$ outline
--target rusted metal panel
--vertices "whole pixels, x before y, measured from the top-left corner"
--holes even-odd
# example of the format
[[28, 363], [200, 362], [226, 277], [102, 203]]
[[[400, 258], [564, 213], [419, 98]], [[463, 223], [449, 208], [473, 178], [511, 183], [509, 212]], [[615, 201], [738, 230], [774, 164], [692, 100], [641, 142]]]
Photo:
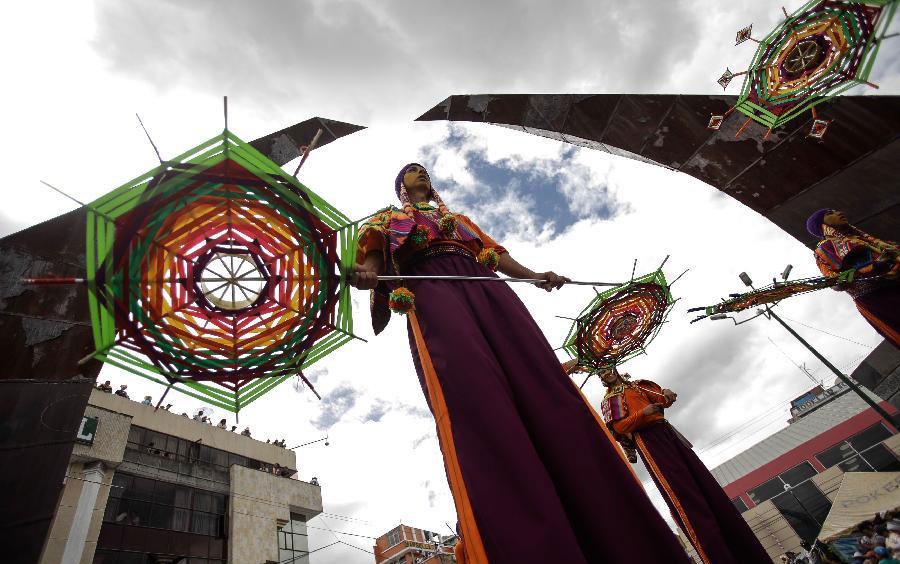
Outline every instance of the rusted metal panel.
[[651, 139], [663, 118], [674, 103], [674, 96], [660, 95], [624, 95], [618, 104], [604, 135], [600, 140], [605, 144], [639, 154], [645, 143]]
[[898, 185], [898, 169], [900, 161], [900, 138], [880, 148], [802, 191], [766, 213], [766, 217], [810, 247], [817, 241], [805, 231], [805, 221], [811, 213], [824, 207], [833, 207], [845, 211], [859, 228], [883, 238], [897, 240], [900, 236], [900, 189]]
[[300, 156], [300, 148], [309, 144], [319, 129], [324, 130], [317, 143], [316, 148], [326, 145], [342, 137], [364, 129], [366, 127], [319, 117], [314, 117], [270, 134], [250, 142], [249, 144], [268, 157], [272, 161], [281, 166]]
[[[452, 96], [419, 117], [420, 121], [440, 120], [486, 122], [679, 170], [706, 182], [767, 217], [808, 246], [814, 245], [802, 227], [809, 213], [823, 207], [843, 208], [859, 226], [883, 238], [900, 240], [896, 180], [900, 167], [900, 157], [885, 158], [885, 149], [894, 145], [900, 135], [900, 96], [841, 96], [817, 107], [818, 116], [834, 120], [822, 143], [806, 138], [813, 117], [800, 118], [770, 132], [752, 120], [741, 132], [747, 118], [732, 113], [717, 132], [706, 129], [711, 114], [724, 114], [735, 102], [734, 96], [597, 94], [593, 95], [512, 95], [486, 94], [474, 96]], [[509, 104], [510, 110], [490, 112], [502, 103]]]
[[498, 97], [491, 97], [484, 113], [484, 121], [491, 122], [517, 124], [522, 123], [523, 119], [530, 97], [527, 95], [506, 95]]
[[675, 103], [652, 136], [644, 145], [642, 155], [677, 170], [699, 149], [711, 138], [714, 132], [708, 129], [709, 116], [714, 114], [722, 115], [735, 103], [734, 97], [680, 96], [675, 96]]
[[85, 285], [29, 286], [21, 284], [22, 278], [60, 276], [85, 277], [85, 233], [86, 215], [84, 209], [78, 209], [0, 239], [0, 354], [4, 359], [4, 369], [0, 378], [25, 378], [61, 380], [76, 377], [95, 378], [101, 366], [98, 361], [79, 366], [77, 361], [94, 350]]
[[564, 127], [564, 132], [569, 135], [596, 142], [600, 142], [607, 127], [619, 102], [626, 95], [593, 95], [589, 96], [575, 96]]
[[6, 380], [0, 380], [0, 466], [0, 481], [6, 494], [0, 497], [0, 540], [3, 546], [3, 562], [30, 564], [37, 562], [58, 503], [75, 438], [92, 388], [92, 380]]
[[[891, 114], [877, 98], [870, 103], [864, 104], [838, 98], [831, 106], [819, 113], [834, 119], [824, 140], [816, 141], [806, 138], [809, 122], [803, 122], [803, 127], [788, 139], [767, 152], [744, 171], [725, 185], [724, 189], [745, 194], [760, 194], [753, 201], [751, 207], [764, 213], [783, 203], [803, 189], [841, 170], [890, 141], [900, 129], [900, 120]], [[894, 112], [900, 113], [895, 105]]]
[[529, 128], [537, 128], [555, 132], [564, 133], [564, 125], [572, 104], [571, 96], [561, 95], [546, 95], [528, 97], [528, 105], [525, 112], [522, 125]]
[[802, 127], [798, 120], [775, 130], [764, 140], [767, 129], [753, 121], [738, 135], [747, 120], [741, 115], [731, 115], [713, 137], [678, 170], [696, 177], [723, 191], [758, 212], [763, 212], [765, 208], [759, 206], [758, 200], [760, 196], [756, 190], [748, 191], [739, 186], [729, 187], [728, 183], [760, 160], [769, 151], [776, 147]]

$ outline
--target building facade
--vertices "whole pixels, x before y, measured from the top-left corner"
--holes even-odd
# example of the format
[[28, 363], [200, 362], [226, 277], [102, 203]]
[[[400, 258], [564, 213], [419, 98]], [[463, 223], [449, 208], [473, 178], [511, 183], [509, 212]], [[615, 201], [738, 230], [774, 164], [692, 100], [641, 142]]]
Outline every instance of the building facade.
[[[786, 551], [798, 551], [802, 540], [811, 542], [816, 538], [827, 515], [845, 472], [900, 471], [900, 435], [860, 398], [842, 383], [827, 389], [815, 388], [793, 401], [788, 426], [713, 469], [712, 473], [776, 563]], [[890, 413], [897, 413], [896, 409], [869, 391], [863, 390]]]
[[392, 530], [378, 538], [373, 548], [376, 564], [447, 564], [456, 562], [453, 552], [453, 548], [459, 539], [454, 535], [440, 535], [436, 533], [400, 524]]
[[95, 389], [91, 394], [69, 465], [63, 489], [40, 560], [41, 564], [151, 564], [162, 563], [199, 564], [262, 564], [266, 562], [309, 563], [306, 521], [323, 511], [320, 487], [296, 479], [296, 453], [277, 446]]

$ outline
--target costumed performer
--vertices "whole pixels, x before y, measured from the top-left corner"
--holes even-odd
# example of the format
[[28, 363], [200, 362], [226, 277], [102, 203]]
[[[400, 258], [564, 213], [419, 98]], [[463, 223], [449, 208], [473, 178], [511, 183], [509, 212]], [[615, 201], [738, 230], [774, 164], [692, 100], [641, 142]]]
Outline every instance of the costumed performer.
[[664, 409], [670, 407], [678, 397], [675, 393], [649, 380], [630, 381], [627, 374], [623, 376], [614, 367], [600, 371], [599, 376], [608, 390], [600, 407], [603, 417], [624, 449], [636, 449], [670, 509], [672, 516], [684, 532], [705, 564], [759, 564], [771, 560], [755, 535], [710, 472], [694, 452], [690, 444], [664, 417]]
[[[900, 258], [900, 244], [878, 239], [851, 225], [843, 212], [831, 209], [822, 209], [811, 215], [806, 225], [808, 231], [820, 239], [815, 251], [816, 264], [825, 276], [836, 276], [843, 271], [855, 268], [857, 280], [840, 283], [835, 289], [841, 291], [847, 291], [854, 301], [858, 310], [874, 329], [900, 349]], [[872, 280], [858, 279], [863, 276], [881, 276]]]
[[372, 289], [373, 324], [377, 334], [385, 326], [385, 301], [396, 310], [406, 309], [410, 346], [416, 371], [435, 421], [449, 484], [454, 500], [467, 564], [518, 564], [522, 562], [543, 562], [627, 564], [634, 561], [634, 546], [652, 540], [659, 561], [688, 564], [687, 555], [605, 433], [602, 421], [563, 370], [552, 348], [516, 294], [503, 282], [407, 281], [407, 287], [391, 291], [376, 279], [377, 274], [495, 276], [494, 269], [513, 277], [541, 279], [544, 290], [559, 288], [568, 280], [551, 272], [536, 273], [514, 261], [507, 251], [464, 215], [451, 213], [437, 194], [424, 167], [411, 163], [400, 170], [393, 187], [403, 207], [380, 213], [360, 228], [357, 266], [350, 283], [361, 289]]

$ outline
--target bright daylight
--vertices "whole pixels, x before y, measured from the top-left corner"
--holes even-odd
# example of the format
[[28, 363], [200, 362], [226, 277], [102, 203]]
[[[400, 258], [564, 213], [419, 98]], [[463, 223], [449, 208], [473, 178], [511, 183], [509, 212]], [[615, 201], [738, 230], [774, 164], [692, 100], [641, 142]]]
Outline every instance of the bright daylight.
[[7, 5], [1, 39], [6, 80], [0, 94], [5, 205], [0, 210], [0, 465], [2, 562], [51, 564], [900, 564], [900, 0], [681, 0], [589, 1], [228, 0], [38, 1]]

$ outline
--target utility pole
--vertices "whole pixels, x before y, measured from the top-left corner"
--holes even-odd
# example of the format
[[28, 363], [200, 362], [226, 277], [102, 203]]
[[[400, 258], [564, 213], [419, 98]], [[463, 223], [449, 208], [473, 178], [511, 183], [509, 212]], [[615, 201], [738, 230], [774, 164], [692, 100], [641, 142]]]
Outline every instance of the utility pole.
[[864, 401], [896, 431], [900, 430], [893, 416], [886, 411], [872, 399], [851, 379], [845, 375], [809, 343], [804, 339], [783, 320], [768, 306], [766, 306], [766, 316], [776, 320], [780, 324], [815, 356], [845, 384]]
[[[900, 431], [900, 427], [894, 417], [881, 407], [877, 402], [873, 400], [851, 379], [845, 375], [774, 312], [770, 305], [765, 305], [763, 310], [759, 310], [757, 315], [749, 319], [739, 322], [724, 314], [711, 315], [709, 319], [731, 319], [736, 325], [747, 322], [760, 315], [764, 315], [768, 318], [774, 319], [780, 324], [844, 383], [878, 414], [895, 432]], [[755, 290], [752, 280], [745, 271], [738, 276], [745, 285]], [[786, 281], [793, 266], [788, 265], [782, 274], [782, 279]]]

